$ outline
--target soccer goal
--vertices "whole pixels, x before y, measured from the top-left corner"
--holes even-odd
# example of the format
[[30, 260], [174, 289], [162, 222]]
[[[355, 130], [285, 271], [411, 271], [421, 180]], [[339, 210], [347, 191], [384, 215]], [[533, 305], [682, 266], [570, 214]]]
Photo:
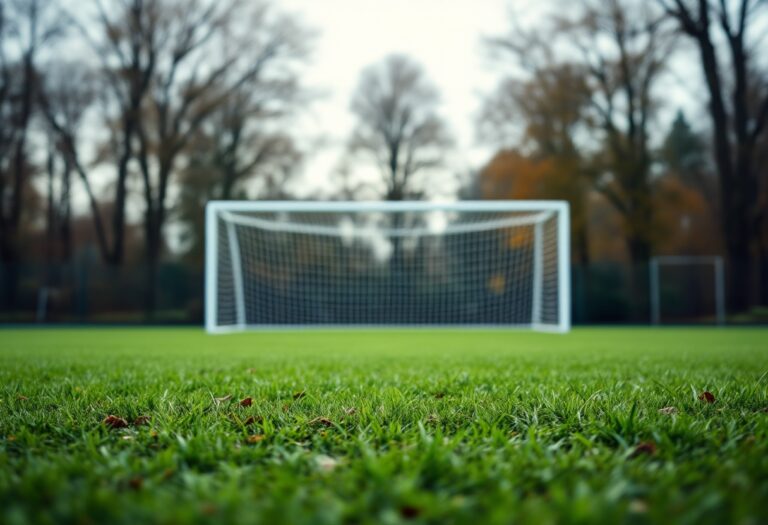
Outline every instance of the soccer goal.
[[565, 201], [513, 201], [401, 202], [211, 201], [206, 208], [206, 329], [211, 333], [254, 329], [316, 327], [514, 327], [565, 332], [570, 329], [569, 207]]
[[711, 322], [721, 325], [725, 325], [725, 286], [723, 260], [721, 256], [660, 256], [651, 258], [649, 269], [651, 316], [651, 324], [658, 325], [663, 322], [672, 323], [690, 323]]

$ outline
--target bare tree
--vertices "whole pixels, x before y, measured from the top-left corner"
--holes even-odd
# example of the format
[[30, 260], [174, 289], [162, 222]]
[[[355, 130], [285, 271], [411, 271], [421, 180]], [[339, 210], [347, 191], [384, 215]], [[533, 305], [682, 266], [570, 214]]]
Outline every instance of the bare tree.
[[14, 304], [17, 280], [14, 274], [18, 260], [20, 229], [24, 205], [33, 169], [28, 147], [35, 107], [35, 94], [38, 88], [38, 61], [41, 50], [62, 31], [62, 27], [53, 2], [48, 0], [10, 0], [0, 4], [0, 258], [6, 267], [7, 289], [6, 297], [7, 307]]
[[652, 254], [654, 239], [653, 218], [652, 151], [650, 143], [651, 126], [660, 104], [654, 91], [663, 71], [674, 41], [673, 36], [662, 24], [658, 12], [645, 4], [629, 2], [625, 0], [613, 0], [603, 3], [585, 2], [583, 15], [577, 19], [561, 21], [561, 27], [573, 37], [588, 73], [593, 95], [591, 105], [596, 122], [604, 137], [604, 148], [597, 158], [596, 187], [623, 217], [628, 249], [632, 262], [646, 263]]
[[[586, 265], [589, 261], [587, 221], [589, 193], [593, 182], [590, 173], [588, 155], [577, 145], [577, 136], [588, 129], [587, 119], [592, 92], [589, 86], [587, 72], [580, 65], [568, 63], [552, 63], [551, 57], [542, 62], [532, 62], [530, 56], [523, 55], [519, 58], [528, 60], [528, 78], [509, 77], [502, 80], [496, 91], [485, 100], [478, 124], [479, 135], [484, 140], [505, 149], [517, 149], [527, 152], [534, 159], [552, 164], [553, 171], [539, 198], [567, 199], [571, 207], [571, 225], [575, 259]], [[518, 177], [519, 173], [509, 172], [508, 178]], [[495, 48], [500, 42], [491, 40], [491, 47]]]
[[[99, 247], [104, 260], [108, 260], [109, 248], [102, 213], [96, 196], [91, 184], [88, 172], [81, 159], [80, 150], [81, 134], [86, 114], [93, 104], [97, 87], [94, 72], [80, 63], [61, 62], [47, 64], [38, 94], [40, 111], [45, 122], [50, 146], [48, 166], [49, 184], [49, 195], [55, 173], [57, 159], [61, 165], [61, 191], [58, 204], [64, 259], [68, 258], [70, 242], [69, 237], [69, 221], [71, 214], [70, 193], [72, 185], [71, 177], [73, 172], [77, 174], [87, 197]], [[49, 208], [54, 206], [51, 201]]]
[[[536, 153], [550, 161], [556, 160], [576, 178], [588, 177], [591, 186], [606, 198], [622, 217], [626, 248], [632, 264], [633, 297], [637, 298], [633, 315], [637, 320], [647, 318], [643, 289], [645, 272], [641, 269], [651, 256], [656, 234], [653, 223], [653, 153], [650, 139], [651, 129], [660, 104], [655, 91], [674, 41], [674, 34], [662, 24], [662, 12], [645, 3], [628, 0], [580, 0], [566, 4], [535, 32], [514, 31], [508, 36], [490, 40], [490, 47], [502, 56], [511, 56], [529, 72], [530, 82], [513, 82], [507, 86], [508, 93], [499, 106], [507, 112], [513, 110], [525, 123], [523, 137], [534, 143]], [[577, 195], [586, 188], [574, 181], [560, 189], [576, 192], [575, 221], [586, 228], [585, 196]], [[574, 236], [582, 260], [586, 261], [586, 230]], [[575, 137], [585, 130], [597, 140], [577, 146]]]
[[254, 180], [266, 190], [282, 183], [299, 162], [300, 152], [289, 132], [294, 114], [310, 100], [309, 94], [300, 81], [300, 71], [306, 64], [308, 44], [313, 35], [292, 19], [269, 11], [264, 5], [254, 15], [254, 22], [249, 25], [249, 31], [256, 29], [260, 42], [255, 42], [252, 37], [237, 38], [227, 35], [226, 46], [236, 49], [251, 49], [253, 53], [262, 50], [272, 53], [258, 65], [259, 70], [243, 77], [243, 72], [234, 69], [225, 73], [227, 78], [222, 80], [226, 94], [190, 139], [195, 143], [189, 154], [189, 168], [184, 171], [205, 170], [209, 184], [208, 197], [226, 200], [233, 198], [235, 192], [242, 192], [247, 183]]
[[758, 288], [755, 284], [761, 221], [766, 214], [766, 207], [760, 200], [760, 170], [756, 163], [760, 142], [768, 127], [768, 85], [764, 65], [757, 62], [758, 46], [765, 44], [755, 34], [765, 25], [768, 3], [761, 0], [656, 0], [676, 22], [681, 32], [696, 44], [709, 98], [708, 108], [712, 123], [712, 138], [720, 189], [722, 228], [729, 261], [730, 307], [733, 311], [743, 311], [755, 302]]
[[[583, 0], [571, 5], [575, 12], [555, 15], [550, 21], [552, 27], [529, 34], [518, 31], [507, 37], [492, 39], [490, 45], [503, 53], [510, 54], [541, 81], [536, 85], [522, 86], [512, 95], [519, 113], [527, 118], [528, 134], [536, 136], [543, 153], [551, 153], [559, 148], [564, 153], [573, 148], [574, 131], [580, 126], [586, 126], [601, 137], [600, 147], [586, 146], [596, 152], [589, 170], [595, 188], [604, 195], [623, 218], [628, 253], [633, 262], [642, 263], [649, 259], [653, 246], [651, 169], [653, 161], [650, 140], [650, 128], [659, 105], [654, 92], [673, 42], [672, 35], [661, 24], [661, 13], [646, 4], [627, 0]], [[556, 96], [547, 78], [556, 74], [568, 76], [575, 90]], [[586, 107], [578, 94], [587, 95]]]
[[[188, 248], [186, 256], [196, 264], [202, 264], [204, 225], [204, 218], [200, 211], [210, 199], [229, 199], [277, 198], [283, 195], [284, 187], [301, 161], [302, 153], [289, 132], [293, 113], [305, 102], [304, 89], [299, 85], [297, 72], [289, 69], [256, 78], [233, 91], [227, 99], [218, 107], [190, 141], [183, 168], [180, 173], [180, 191], [176, 216], [185, 226], [183, 241]], [[297, 47], [295, 60], [301, 62], [303, 52]]]
[[[166, 221], [168, 209], [167, 197], [171, 179], [184, 152], [199, 129], [219, 109], [231, 101], [243, 88], [268, 79], [272, 68], [281, 68], [287, 60], [293, 60], [302, 35], [291, 19], [271, 16], [268, 7], [260, 4], [253, 10], [244, 9], [238, 2], [199, 2], [195, 9], [188, 0], [167, 1], [158, 8], [158, 33], [151, 42], [150, 53], [156, 57], [156, 66], [138, 127], [139, 148], [136, 154], [144, 186], [146, 253], [148, 273], [147, 309], [150, 313], [154, 308], [157, 263], [163, 246], [162, 232]], [[262, 151], [265, 155], [273, 145], [262, 145]], [[264, 159], [251, 160], [252, 168]], [[230, 177], [237, 177], [243, 173], [229, 172]], [[235, 170], [243, 170], [244, 166], [229, 166]], [[212, 62], [211, 55], [220, 57]]]
[[127, 192], [131, 161], [135, 156], [142, 106], [150, 88], [158, 58], [155, 51], [157, 32], [164, 30], [159, 11], [161, 2], [157, 0], [127, 0], [123, 2], [112, 2], [106, 7], [101, 0], [92, 0], [92, 5], [95, 9], [95, 20], [80, 20], [77, 13], [72, 13], [72, 20], [77, 24], [84, 39], [90, 46], [99, 62], [104, 88], [101, 94], [103, 115], [110, 139], [100, 153], [98, 160], [114, 163], [116, 173], [110, 227], [110, 246], [102, 254], [108, 264], [116, 266], [123, 262], [125, 238]]
[[442, 163], [447, 149], [452, 143], [447, 127], [437, 112], [439, 98], [436, 90], [428, 81], [422, 68], [405, 56], [393, 55], [363, 71], [357, 88], [353, 96], [351, 108], [359, 120], [350, 144], [352, 153], [364, 153], [376, 162], [382, 173], [386, 187], [386, 199], [396, 201], [420, 196], [421, 192], [413, 184], [414, 175], [439, 167]]

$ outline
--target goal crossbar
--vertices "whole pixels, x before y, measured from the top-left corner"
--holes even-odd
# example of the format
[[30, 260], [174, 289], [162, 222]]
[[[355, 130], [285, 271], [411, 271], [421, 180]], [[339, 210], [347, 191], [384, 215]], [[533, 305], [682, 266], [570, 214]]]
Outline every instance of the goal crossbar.
[[[543, 212], [534, 215], [485, 221], [479, 224], [451, 225], [442, 229], [437, 230], [426, 227], [402, 228], [377, 228], [377, 231], [391, 237], [406, 237], [456, 234], [491, 230], [519, 226], [532, 225], [543, 222], [552, 217], [554, 212]], [[222, 215], [229, 223], [260, 228], [266, 230], [337, 237], [339, 233], [339, 228], [332, 226], [311, 225], [303, 224], [281, 224], [274, 221], [250, 217], [233, 212], [223, 211]], [[371, 233], [366, 227], [352, 229], [348, 235], [356, 237], [365, 237]]]

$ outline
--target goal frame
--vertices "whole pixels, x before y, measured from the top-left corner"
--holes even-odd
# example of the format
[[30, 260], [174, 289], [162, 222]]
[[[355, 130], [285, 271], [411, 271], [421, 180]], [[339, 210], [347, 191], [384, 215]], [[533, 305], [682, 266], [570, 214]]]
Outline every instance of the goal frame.
[[694, 265], [712, 265], [714, 272], [714, 287], [716, 315], [716, 324], [723, 327], [726, 323], [724, 265], [722, 256], [656, 256], [651, 258], [649, 265], [651, 324], [655, 326], [661, 326], [661, 299], [660, 276], [660, 267], [664, 265], [669, 266]]
[[[409, 329], [413, 328], [454, 329], [491, 328], [495, 329], [528, 328], [538, 331], [566, 333], [571, 330], [570, 222], [568, 201], [546, 200], [511, 200], [438, 202], [428, 201], [224, 201], [211, 200], [206, 204], [205, 219], [205, 329], [210, 334], [265, 330], [366, 329]], [[227, 232], [219, 232], [218, 215], [223, 212], [300, 212], [304, 213], [343, 212], [428, 212], [432, 211], [459, 212], [542, 212], [542, 219], [534, 225], [534, 292], [531, 323], [523, 325], [397, 325], [390, 324], [360, 325], [333, 324], [323, 325], [255, 325], [244, 322], [242, 285], [235, 284], [236, 302], [242, 305], [235, 309], [240, 312], [237, 324], [222, 326], [217, 324], [218, 298], [218, 240], [220, 234], [234, 235], [231, 229]], [[542, 252], [542, 224], [554, 213], [557, 219], [558, 324], [540, 322], [541, 310]], [[234, 251], [233, 266], [239, 266], [239, 247], [237, 242], [229, 248]], [[233, 280], [242, 280], [241, 269], [233, 268]]]

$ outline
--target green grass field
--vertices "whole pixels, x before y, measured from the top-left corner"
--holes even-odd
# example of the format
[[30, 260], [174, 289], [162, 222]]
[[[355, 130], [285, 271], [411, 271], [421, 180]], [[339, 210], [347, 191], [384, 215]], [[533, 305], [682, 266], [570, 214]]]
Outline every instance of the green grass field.
[[[463, 331], [297, 332], [208, 336], [195, 329], [0, 330], [0, 521], [4, 523], [399, 523], [574, 523], [585, 522], [766, 523], [768, 519], [768, 329], [579, 329], [566, 336], [516, 332]], [[126, 421], [128, 427], [111, 429], [103, 422], [110, 414]], [[714, 403], [698, 399], [703, 390], [714, 394]], [[147, 424], [133, 426], [144, 415]], [[251, 407], [239, 402], [252, 397]]]

